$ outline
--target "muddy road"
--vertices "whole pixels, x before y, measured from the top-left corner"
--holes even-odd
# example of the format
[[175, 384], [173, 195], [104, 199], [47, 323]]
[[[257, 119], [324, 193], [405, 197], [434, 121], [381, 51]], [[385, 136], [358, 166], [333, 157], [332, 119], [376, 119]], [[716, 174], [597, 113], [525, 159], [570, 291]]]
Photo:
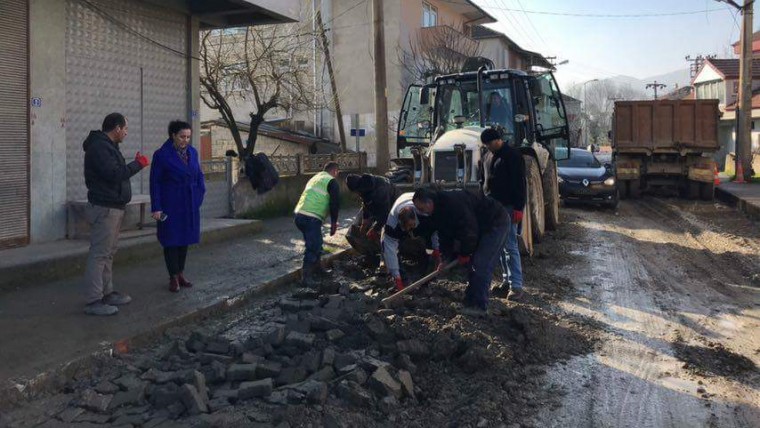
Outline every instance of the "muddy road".
[[[391, 290], [389, 282], [354, 256], [338, 263], [317, 291], [294, 287], [261, 297], [240, 309], [172, 330], [149, 346], [107, 359], [76, 376], [64, 388], [0, 414], [0, 427], [114, 426], [137, 427], [325, 426], [332, 427], [760, 427], [760, 227], [720, 204], [651, 198], [621, 204], [617, 212], [590, 208], [564, 208], [561, 228], [544, 238], [535, 257], [523, 261], [528, 297], [518, 304], [494, 295], [487, 318], [473, 318], [459, 313], [467, 273], [461, 269], [435, 281], [391, 310], [378, 304]], [[422, 276], [425, 269], [412, 266], [407, 273]]]
[[598, 322], [600, 340], [594, 352], [553, 367], [547, 374], [547, 384], [561, 384], [567, 392], [561, 406], [552, 411], [542, 412], [536, 422], [536, 426], [640, 427], [760, 427], [760, 308], [760, 228], [724, 205], [676, 200], [647, 198], [640, 201], [622, 203], [617, 213], [590, 209], [565, 209], [566, 228], [578, 230], [576, 248], [570, 253], [578, 258], [564, 274], [573, 282], [574, 294], [561, 300], [560, 308], [568, 313], [581, 315]]

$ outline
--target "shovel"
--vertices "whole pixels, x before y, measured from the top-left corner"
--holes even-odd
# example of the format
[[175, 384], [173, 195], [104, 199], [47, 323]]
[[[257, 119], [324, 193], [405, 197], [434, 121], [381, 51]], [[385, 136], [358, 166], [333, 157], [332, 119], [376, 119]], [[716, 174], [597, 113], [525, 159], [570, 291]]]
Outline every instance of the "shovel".
[[436, 270], [401, 290], [388, 297], [384, 298], [381, 302], [384, 307], [389, 308], [403, 296], [436, 278], [441, 274], [449, 270], [458, 264], [458, 261], [455, 259], [439, 270]]

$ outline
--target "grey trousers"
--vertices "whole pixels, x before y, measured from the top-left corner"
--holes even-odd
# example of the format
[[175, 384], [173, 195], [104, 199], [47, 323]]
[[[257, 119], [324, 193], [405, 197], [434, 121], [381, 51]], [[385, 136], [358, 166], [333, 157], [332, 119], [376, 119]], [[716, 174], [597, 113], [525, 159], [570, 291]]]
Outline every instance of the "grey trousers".
[[117, 209], [88, 204], [86, 211], [87, 218], [90, 225], [90, 247], [85, 272], [84, 281], [86, 302], [91, 303], [99, 300], [113, 291], [112, 270], [113, 257], [116, 253], [120, 228], [125, 214], [124, 210]]

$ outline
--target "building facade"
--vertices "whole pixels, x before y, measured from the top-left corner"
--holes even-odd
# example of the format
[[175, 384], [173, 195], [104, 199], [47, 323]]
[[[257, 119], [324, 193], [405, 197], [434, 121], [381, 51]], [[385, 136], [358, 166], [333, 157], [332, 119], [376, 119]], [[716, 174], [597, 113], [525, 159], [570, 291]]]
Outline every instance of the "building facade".
[[[129, 122], [129, 135], [120, 148], [128, 160], [138, 151], [150, 155], [167, 137], [165, 128], [171, 119], [184, 119], [194, 124], [194, 144], [199, 142], [198, 34], [200, 29], [259, 23], [289, 22], [295, 19], [299, 1], [295, 0], [207, 0], [195, 2], [146, 0], [3, 0], [0, 4], [0, 82], [0, 164], [0, 248], [61, 239], [66, 235], [66, 207], [69, 202], [85, 199], [82, 143], [91, 129], [99, 129], [104, 115], [116, 111], [126, 114]], [[132, 179], [133, 194], [148, 193], [148, 169]]]
[[[736, 134], [735, 130], [739, 83], [739, 59], [706, 59], [702, 66], [693, 79], [694, 95], [696, 99], [718, 99], [721, 116], [719, 124], [719, 139], [721, 143], [721, 149], [713, 158], [722, 166], [727, 155], [735, 151]], [[752, 75], [757, 77], [752, 80], [752, 126], [751, 136], [753, 153], [760, 151], [760, 59], [755, 58], [752, 65]]]

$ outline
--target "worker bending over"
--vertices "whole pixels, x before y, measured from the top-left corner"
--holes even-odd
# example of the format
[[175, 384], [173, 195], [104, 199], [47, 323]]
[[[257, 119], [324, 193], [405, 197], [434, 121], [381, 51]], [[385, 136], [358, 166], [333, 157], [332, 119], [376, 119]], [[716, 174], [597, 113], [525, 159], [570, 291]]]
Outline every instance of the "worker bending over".
[[353, 248], [361, 254], [375, 259], [375, 263], [379, 262], [380, 248], [380, 236], [392, 206], [399, 193], [395, 186], [385, 177], [368, 174], [357, 175], [349, 174], [346, 179], [347, 188], [361, 198], [362, 205], [358, 216], [347, 232], [346, 239]]
[[420, 213], [431, 216], [432, 226], [439, 235], [441, 249], [447, 257], [457, 257], [461, 265], [471, 265], [462, 313], [478, 316], [486, 316], [491, 279], [501, 250], [507, 238], [510, 221], [507, 211], [500, 203], [481, 193], [476, 194], [463, 190], [436, 191], [429, 189], [418, 189], [413, 195], [413, 203]]
[[[410, 192], [401, 195], [395, 202], [389, 213], [382, 235], [382, 249], [384, 262], [389, 274], [394, 281], [397, 290], [402, 290], [404, 286], [398, 257], [400, 245], [406, 247], [402, 249], [402, 253], [417, 255], [426, 255], [428, 236], [433, 250], [433, 260], [437, 269], [441, 263], [441, 254], [439, 248], [438, 234], [432, 231], [431, 219], [425, 216], [416, 209], [413, 200], [414, 193]], [[416, 236], [412, 233], [418, 228], [420, 232]]]

